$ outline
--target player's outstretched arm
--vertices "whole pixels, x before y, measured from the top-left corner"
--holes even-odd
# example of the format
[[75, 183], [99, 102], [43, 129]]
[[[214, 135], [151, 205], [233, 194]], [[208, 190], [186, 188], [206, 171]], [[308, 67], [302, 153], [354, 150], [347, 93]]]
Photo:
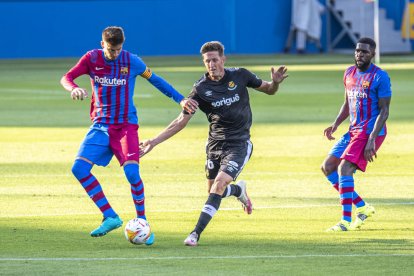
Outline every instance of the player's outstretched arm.
[[273, 66], [272, 68], [271, 66], [271, 81], [262, 81], [262, 83], [260, 87], [256, 88], [256, 90], [263, 92], [269, 95], [273, 95], [277, 92], [279, 88], [279, 84], [283, 82], [288, 76], [287, 71], [287, 67], [285, 66], [280, 66], [276, 71]]
[[183, 129], [188, 123], [192, 116], [192, 114], [188, 114], [180, 113], [181, 114], [166, 127], [162, 132], [158, 134], [155, 138], [147, 140], [141, 143], [140, 144], [140, 155], [141, 157], [148, 153], [149, 152], [157, 145], [161, 143], [170, 138]]

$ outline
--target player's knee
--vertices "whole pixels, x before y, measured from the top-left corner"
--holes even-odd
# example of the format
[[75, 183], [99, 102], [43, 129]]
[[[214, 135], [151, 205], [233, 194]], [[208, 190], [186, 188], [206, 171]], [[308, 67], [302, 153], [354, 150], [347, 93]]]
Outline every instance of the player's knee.
[[341, 176], [353, 175], [355, 168], [351, 163], [347, 162], [344, 161], [343, 163], [342, 161], [338, 167], [338, 174]]
[[141, 178], [140, 179], [139, 169], [139, 165], [137, 164], [129, 164], [125, 166], [124, 165], [124, 169], [125, 175], [129, 183], [134, 184], [139, 182]]
[[328, 176], [329, 175], [337, 169], [337, 166], [334, 164], [328, 162], [324, 162], [323, 164], [322, 162], [321, 169], [325, 176]]
[[72, 167], [72, 172], [74, 176], [78, 179], [81, 179], [89, 175], [92, 167], [92, 165], [85, 161], [80, 159], [76, 159]]
[[211, 190], [210, 188], [210, 193], [223, 194], [224, 191], [226, 187], [229, 183], [225, 181], [221, 180], [217, 181], [217, 179], [212, 186]]
[[322, 171], [324, 175], [327, 175], [326, 170], [325, 163], [323, 163], [320, 168], [321, 168], [321, 172]]
[[323, 173], [325, 176], [329, 175], [332, 171], [332, 169], [325, 163], [324, 162], [321, 166], [321, 169]]

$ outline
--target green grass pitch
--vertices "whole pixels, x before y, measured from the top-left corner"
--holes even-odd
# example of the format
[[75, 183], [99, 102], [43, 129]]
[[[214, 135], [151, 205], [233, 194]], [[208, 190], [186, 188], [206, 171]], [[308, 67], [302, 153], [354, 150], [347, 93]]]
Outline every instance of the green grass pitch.
[[[223, 200], [219, 211], [203, 234], [198, 248], [183, 247], [183, 241], [196, 222], [207, 195], [204, 171], [204, 146], [208, 128], [205, 116], [199, 112], [182, 132], [159, 146], [141, 160], [141, 174], [145, 183], [146, 211], [156, 237], [156, 243], [151, 247], [130, 245], [125, 239], [121, 228], [101, 238], [91, 238], [88, 233], [100, 223], [101, 214], [69, 171], [78, 148], [89, 126], [89, 101], [74, 102], [59, 84], [60, 77], [75, 63], [75, 59], [49, 60], [0, 60], [0, 275], [7, 275], [222, 275], [343, 275], [347, 274], [370, 275], [414, 275], [414, 97], [413, 90], [414, 56], [389, 56], [382, 59], [382, 65], [391, 75], [393, 92], [388, 129], [389, 133], [374, 163], [369, 165], [367, 172], [355, 174], [357, 192], [376, 208], [377, 214], [368, 220], [361, 231], [331, 234], [323, 232], [339, 220], [341, 212], [337, 193], [324, 178], [319, 167], [333, 143], [323, 138], [323, 129], [333, 121], [343, 100], [342, 74], [347, 65], [352, 63], [352, 55], [293, 56], [228, 56], [228, 66], [248, 67], [262, 78], [269, 79], [270, 65], [286, 64], [289, 69], [289, 77], [281, 86], [278, 95], [271, 97], [254, 91], [250, 93], [254, 119], [252, 130], [253, 156], [239, 178], [245, 180], [255, 208], [252, 215], [246, 215], [234, 197]], [[180, 108], [141, 79], [137, 80], [135, 99], [139, 114], [141, 139], [152, 138], [180, 113]], [[204, 71], [199, 57], [143, 58], [151, 68], [170, 82], [184, 94], [188, 94], [192, 85]], [[100, 181], [110, 202], [125, 222], [135, 215], [128, 184], [115, 158], [107, 168], [96, 167], [93, 172]], [[89, 79], [83, 76], [78, 82], [90, 91]], [[347, 130], [345, 122], [336, 135], [337, 139]]]

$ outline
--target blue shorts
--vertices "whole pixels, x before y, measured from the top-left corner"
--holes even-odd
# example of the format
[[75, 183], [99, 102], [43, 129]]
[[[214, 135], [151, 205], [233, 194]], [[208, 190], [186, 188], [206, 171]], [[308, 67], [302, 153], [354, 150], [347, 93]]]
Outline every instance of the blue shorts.
[[329, 153], [329, 155], [332, 155], [340, 159], [343, 153], [349, 144], [350, 142], [350, 134], [351, 133], [347, 132], [336, 142]]
[[89, 160], [95, 164], [101, 166], [107, 166], [110, 162], [114, 154], [113, 153], [109, 145], [108, 125], [104, 124], [93, 124], [90, 128], [85, 138], [80, 146], [77, 156], [85, 158]]
[[139, 163], [139, 149], [138, 128], [138, 124], [125, 123], [123, 124], [111, 125], [96, 123], [91, 126], [91, 127], [80, 147], [78, 154], [78, 157], [83, 157], [100, 166], [107, 166], [115, 154], [121, 166], [127, 161], [135, 161]]

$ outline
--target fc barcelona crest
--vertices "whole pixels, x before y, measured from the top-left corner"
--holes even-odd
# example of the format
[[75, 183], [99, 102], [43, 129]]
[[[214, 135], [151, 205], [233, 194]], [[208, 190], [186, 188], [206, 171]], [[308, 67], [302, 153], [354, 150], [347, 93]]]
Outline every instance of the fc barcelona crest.
[[121, 67], [120, 73], [123, 75], [127, 75], [128, 73], [128, 67]]
[[362, 85], [364, 89], [368, 89], [370, 85], [370, 82], [368, 81], [363, 81]]

